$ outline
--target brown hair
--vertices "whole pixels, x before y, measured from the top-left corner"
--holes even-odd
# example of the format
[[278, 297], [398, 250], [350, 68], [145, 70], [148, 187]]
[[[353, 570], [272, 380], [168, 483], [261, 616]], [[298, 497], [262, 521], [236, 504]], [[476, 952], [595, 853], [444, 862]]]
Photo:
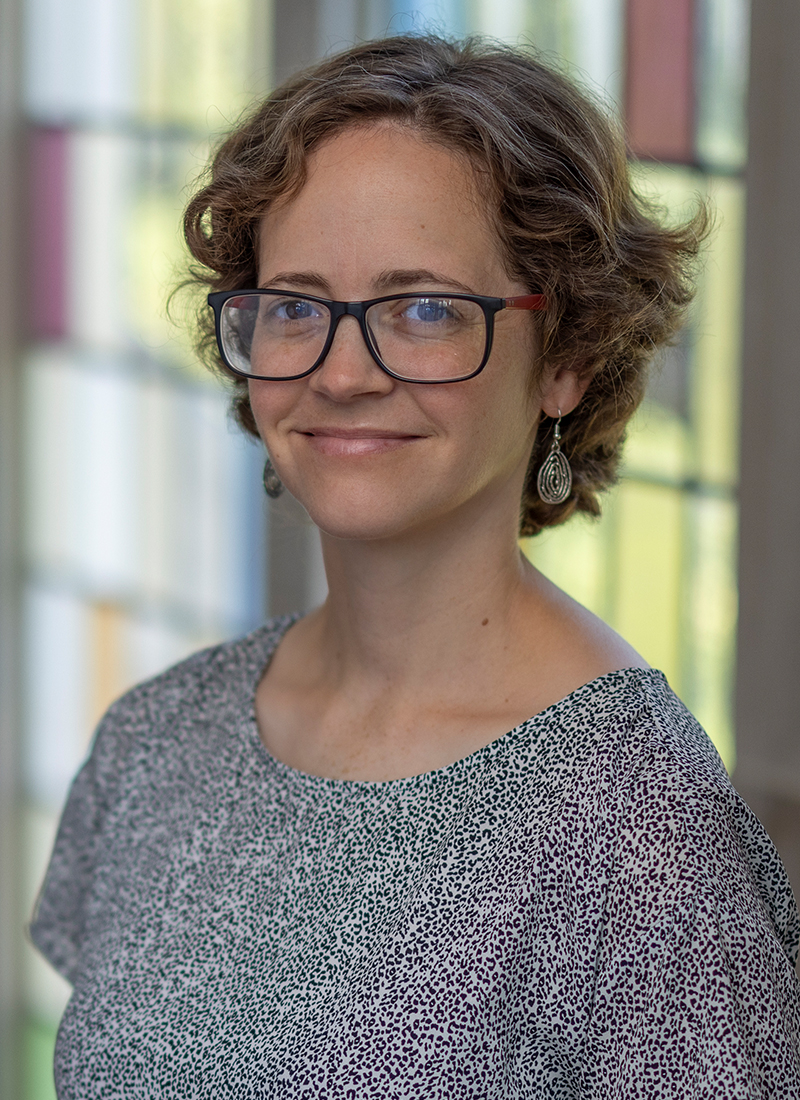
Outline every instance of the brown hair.
[[[565, 520], [576, 510], [599, 515], [598, 493], [615, 481], [626, 425], [643, 397], [646, 365], [656, 348], [673, 337], [692, 294], [691, 269], [709, 221], [704, 206], [690, 223], [678, 228], [664, 228], [654, 211], [632, 188], [623, 137], [603, 111], [563, 76], [542, 64], [532, 51], [470, 39], [456, 44], [433, 36], [405, 36], [364, 43], [318, 64], [281, 85], [222, 142], [210, 167], [210, 179], [189, 203], [183, 220], [188, 248], [202, 267], [192, 268], [192, 281], [219, 291], [256, 287], [258, 222], [273, 202], [302, 188], [309, 151], [349, 127], [387, 118], [413, 128], [423, 137], [468, 157], [486, 183], [509, 275], [547, 296], [548, 308], [541, 316], [542, 360], [592, 376], [583, 400], [562, 423], [562, 447], [573, 469], [573, 492], [558, 506], [542, 502], [536, 490], [536, 475], [550, 448], [551, 432], [538, 433], [522, 498], [520, 533], [527, 536]], [[198, 347], [208, 364], [229, 375], [217, 354], [210, 311], [201, 311]], [[248, 432], [258, 435], [244, 382], [236, 380], [232, 405], [238, 422]]]

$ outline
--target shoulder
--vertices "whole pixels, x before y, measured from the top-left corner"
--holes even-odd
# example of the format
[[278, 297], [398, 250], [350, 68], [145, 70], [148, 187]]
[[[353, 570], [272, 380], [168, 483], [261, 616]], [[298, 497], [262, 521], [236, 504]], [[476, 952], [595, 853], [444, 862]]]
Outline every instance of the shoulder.
[[[608, 868], [612, 888], [619, 896], [636, 897], [644, 887], [651, 905], [664, 909], [692, 902], [701, 895], [713, 897], [721, 914], [750, 913], [772, 930], [792, 964], [797, 962], [800, 922], [789, 879], [769, 835], [732, 784], [720, 756], [704, 730], [672, 690], [661, 673], [633, 670], [603, 678], [610, 686], [597, 697], [608, 735], [597, 740], [597, 751], [583, 777], [584, 793], [593, 800], [593, 813], [606, 824]], [[616, 675], [622, 678], [614, 689]]]
[[607, 777], [619, 799], [633, 799], [637, 783], [644, 779], [651, 783], [666, 779], [682, 788], [689, 787], [705, 794], [732, 789], [725, 766], [712, 741], [693, 715], [675, 693], [661, 671], [636, 667], [616, 671], [600, 677], [587, 688], [593, 689], [587, 703], [601, 734], [597, 739], [597, 765], [607, 770]]
[[239, 748], [244, 741], [235, 735], [250, 710], [256, 680], [291, 619], [274, 619], [250, 635], [202, 650], [124, 694], [106, 713], [99, 725], [88, 756], [72, 785], [30, 931], [36, 945], [62, 974], [74, 981], [80, 967], [89, 908], [107, 903], [111, 882], [120, 893], [138, 883], [145, 872], [157, 873], [168, 856], [168, 848], [199, 806], [213, 805], [232, 777], [235, 783]]
[[[573, 809], [583, 802], [580, 869], [590, 865], [589, 887], [595, 887], [600, 909], [595, 945], [591, 1020], [586, 1043], [586, 1092], [632, 1096], [668, 1095], [655, 1084], [669, 1081], [675, 1095], [743, 1095], [753, 1080], [795, 1074], [800, 1025], [800, 988], [795, 971], [800, 940], [800, 921], [787, 874], [767, 833], [733, 786], [712, 743], [660, 674], [636, 671], [605, 693], [607, 724], [576, 793]], [[769, 1095], [790, 1095], [776, 1087]]]
[[110, 772], [122, 768], [132, 755], [153, 760], [153, 746], [158, 744], [163, 753], [172, 745], [195, 745], [202, 730], [210, 733], [249, 712], [257, 680], [292, 618], [284, 616], [273, 620], [246, 636], [209, 647], [192, 655], [148, 680], [136, 685], [117, 700], [101, 719], [92, 742], [88, 762], [98, 774], [110, 779]]
[[224, 697], [236, 690], [249, 675], [260, 673], [293, 617], [284, 616], [270, 620], [248, 635], [208, 647], [195, 653], [153, 677], [133, 687], [111, 706], [106, 716], [122, 717], [144, 711], [154, 700], [161, 706], [182, 702], [191, 696], [201, 701], [219, 696]]

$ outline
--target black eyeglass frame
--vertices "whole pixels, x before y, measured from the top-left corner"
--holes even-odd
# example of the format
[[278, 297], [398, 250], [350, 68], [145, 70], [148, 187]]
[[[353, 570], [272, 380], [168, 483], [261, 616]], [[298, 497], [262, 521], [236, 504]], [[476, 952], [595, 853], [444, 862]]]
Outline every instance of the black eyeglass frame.
[[[493, 340], [495, 314], [506, 309], [540, 311], [547, 307], [546, 295], [539, 293], [507, 298], [500, 298], [458, 293], [418, 291], [387, 295], [363, 301], [345, 302], [325, 299], [317, 296], [270, 288], [251, 289], [213, 292], [206, 297], [214, 312], [217, 345], [224, 364], [240, 378], [269, 381], [294, 381], [308, 376], [320, 367], [330, 350], [340, 320], [347, 315], [357, 318], [365, 343], [372, 357], [381, 370], [397, 381], [423, 385], [447, 384], [469, 380], [479, 374], [485, 366], [490, 354]], [[366, 313], [369, 308], [382, 302], [426, 297], [468, 301], [478, 304], [484, 312], [486, 335], [485, 347], [479, 366], [469, 374], [451, 379], [409, 379], [392, 371], [381, 359], [377, 347], [373, 342], [366, 320]], [[231, 364], [224, 350], [221, 329], [222, 310], [225, 303], [234, 297], [255, 296], [295, 297], [325, 306], [330, 312], [329, 331], [319, 356], [311, 367], [299, 374], [288, 376], [271, 376], [248, 374]]]

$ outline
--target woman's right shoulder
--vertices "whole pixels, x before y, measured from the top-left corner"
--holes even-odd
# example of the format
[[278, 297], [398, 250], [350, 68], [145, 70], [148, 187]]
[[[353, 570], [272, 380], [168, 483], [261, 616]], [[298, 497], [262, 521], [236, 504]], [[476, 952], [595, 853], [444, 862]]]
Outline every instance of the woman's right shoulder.
[[215, 644], [200, 650], [129, 689], [108, 708], [95, 731], [89, 756], [103, 756], [110, 752], [117, 758], [143, 739], [151, 749], [155, 740], [174, 739], [202, 727], [217, 723], [223, 714], [239, 713], [251, 706], [255, 685], [271, 655], [287, 628], [298, 616], [282, 616], [270, 620], [247, 635]]

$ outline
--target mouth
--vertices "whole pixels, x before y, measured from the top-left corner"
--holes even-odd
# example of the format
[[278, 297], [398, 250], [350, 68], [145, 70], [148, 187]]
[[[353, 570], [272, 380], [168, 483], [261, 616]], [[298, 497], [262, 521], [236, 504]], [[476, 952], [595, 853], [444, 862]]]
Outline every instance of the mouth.
[[421, 435], [376, 427], [355, 427], [323, 426], [298, 431], [309, 443], [314, 450], [327, 455], [354, 456], [379, 454], [398, 449], [423, 438]]

